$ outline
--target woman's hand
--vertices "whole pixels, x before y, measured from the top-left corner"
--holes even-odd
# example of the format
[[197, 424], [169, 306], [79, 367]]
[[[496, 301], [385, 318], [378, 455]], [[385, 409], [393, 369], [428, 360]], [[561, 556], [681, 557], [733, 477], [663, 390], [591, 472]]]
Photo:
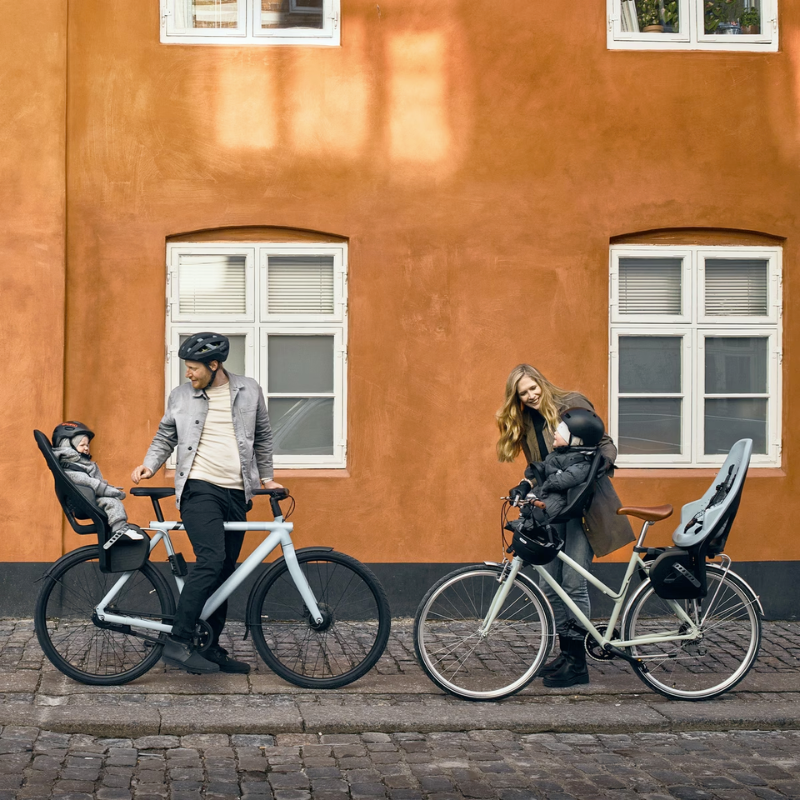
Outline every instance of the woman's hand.
[[517, 486], [509, 490], [509, 498], [514, 502], [525, 498], [532, 488], [531, 482], [524, 478]]
[[144, 479], [148, 479], [152, 477], [153, 473], [149, 468], [142, 464], [136, 467], [131, 474], [131, 478], [134, 484], [139, 484], [140, 480]]

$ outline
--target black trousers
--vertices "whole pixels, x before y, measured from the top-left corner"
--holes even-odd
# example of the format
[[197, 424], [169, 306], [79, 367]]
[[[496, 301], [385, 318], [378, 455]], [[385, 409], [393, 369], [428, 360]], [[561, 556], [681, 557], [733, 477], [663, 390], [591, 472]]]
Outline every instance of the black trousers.
[[[186, 483], [180, 502], [181, 517], [193, 548], [196, 562], [187, 578], [179, 599], [172, 635], [184, 639], [191, 639], [206, 600], [233, 573], [244, 539], [244, 532], [225, 532], [223, 522], [244, 521], [249, 508], [243, 491], [223, 488], [204, 481], [189, 479]], [[226, 621], [227, 605], [226, 600], [207, 620], [213, 632], [212, 644], [217, 644]]]

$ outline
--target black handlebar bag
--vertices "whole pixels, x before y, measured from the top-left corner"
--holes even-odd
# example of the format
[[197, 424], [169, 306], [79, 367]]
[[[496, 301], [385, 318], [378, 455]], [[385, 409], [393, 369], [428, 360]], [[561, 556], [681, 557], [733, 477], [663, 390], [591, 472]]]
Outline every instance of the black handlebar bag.
[[[99, 548], [99, 566], [101, 571], [106, 573], [125, 572], [141, 568], [148, 559], [150, 544], [150, 539], [146, 532], [140, 530], [144, 535], [143, 540], [132, 540], [125, 536], [120, 537], [111, 545], [107, 546], [113, 535], [110, 529], [105, 512], [97, 505], [94, 495], [87, 487], [76, 485], [68, 478], [53, 452], [48, 438], [40, 430], [34, 430], [34, 437], [54, 478], [56, 495], [67, 519], [75, 532], [82, 535], [96, 533], [98, 538]], [[89, 523], [81, 524], [77, 520], [89, 520]]]

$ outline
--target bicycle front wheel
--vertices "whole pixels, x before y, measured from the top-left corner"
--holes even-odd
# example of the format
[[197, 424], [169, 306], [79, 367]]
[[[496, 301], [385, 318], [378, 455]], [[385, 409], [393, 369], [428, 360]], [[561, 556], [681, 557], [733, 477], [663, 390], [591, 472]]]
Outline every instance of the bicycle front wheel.
[[340, 688], [360, 678], [374, 666], [386, 647], [391, 625], [389, 605], [383, 588], [373, 573], [356, 559], [335, 551], [297, 554], [297, 559], [323, 616], [321, 625], [314, 624], [284, 561], [270, 570], [253, 590], [249, 623], [256, 648], [267, 665], [282, 678], [298, 686], [315, 689]]
[[741, 578], [710, 563], [707, 567], [708, 596], [697, 600], [665, 600], [656, 595], [649, 580], [642, 584], [632, 598], [624, 614], [623, 639], [630, 640], [650, 636], [685, 634], [689, 626], [678, 615], [673, 604], [677, 604], [700, 628], [700, 636], [693, 640], [671, 640], [630, 646], [630, 653], [643, 660], [646, 670], [634, 664], [634, 668], [640, 678], [653, 689], [666, 697], [694, 701], [713, 698], [731, 689], [744, 678], [756, 660], [760, 646], [762, 625], [758, 599]]
[[522, 575], [516, 577], [502, 608], [488, 632], [482, 633], [481, 629], [491, 604], [501, 585], [498, 581], [502, 567], [481, 565], [461, 568], [444, 577], [429, 590], [418, 608], [414, 625], [415, 650], [421, 666], [431, 680], [447, 692], [462, 698], [478, 701], [497, 700], [514, 694], [524, 688], [535, 676], [551, 649], [554, 624], [550, 607], [538, 587]]
[[[126, 683], [143, 675], [158, 661], [164, 645], [135, 636], [130, 628], [105, 626], [94, 615], [95, 607], [124, 576], [120, 573], [107, 574], [100, 571], [97, 545], [81, 548], [61, 558], [46, 575], [36, 603], [34, 621], [37, 637], [44, 653], [55, 667], [73, 680], [92, 685], [117, 685]], [[141, 569], [130, 573], [106, 608], [110, 613], [157, 621], [168, 622], [175, 609], [174, 599], [168, 584], [149, 562]]]

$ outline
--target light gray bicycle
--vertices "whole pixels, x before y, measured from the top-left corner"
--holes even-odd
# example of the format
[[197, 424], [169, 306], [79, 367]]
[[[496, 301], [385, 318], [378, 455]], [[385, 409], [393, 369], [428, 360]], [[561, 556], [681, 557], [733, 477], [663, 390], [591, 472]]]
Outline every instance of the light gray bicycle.
[[[252, 634], [255, 647], [268, 666], [282, 678], [301, 687], [316, 689], [339, 688], [360, 678], [375, 665], [386, 647], [392, 621], [385, 592], [375, 575], [358, 560], [327, 547], [294, 548], [291, 536], [293, 523], [285, 521], [279, 502], [289, 496], [285, 489], [258, 490], [255, 494], [269, 496], [274, 522], [225, 522], [226, 531], [264, 531], [266, 537], [206, 602], [194, 639], [202, 651], [210, 644], [211, 628], [205, 620], [254, 572], [278, 545], [283, 555], [264, 570], [251, 589], [247, 603], [245, 636]], [[61, 472], [45, 436], [36, 430], [37, 441], [56, 480], [56, 492], [69, 521], [79, 533], [97, 533], [101, 543], [79, 548], [61, 557], [45, 573], [35, 609], [35, 630], [43, 651], [56, 668], [74, 680], [93, 685], [119, 685], [141, 677], [159, 661], [166, 635], [171, 631], [176, 605], [169, 583], [144, 552], [136, 567], [123, 570], [109, 557], [118, 551], [124, 560], [126, 554], [108, 533], [104, 512], [94, 507]], [[173, 488], [139, 487], [131, 490], [131, 494], [150, 497], [157, 519], [150, 523], [149, 555], [163, 541], [179, 595], [187, 565], [174, 549], [169, 532], [182, 529], [181, 522], [165, 521], [158, 501], [175, 493]], [[91, 519], [95, 525], [80, 525], [76, 519]]]
[[[671, 506], [619, 509], [644, 521], [619, 590], [615, 591], [563, 553], [545, 536], [513, 534], [513, 559], [464, 567], [445, 576], [430, 589], [418, 607], [414, 628], [414, 643], [419, 662], [430, 679], [448, 693], [470, 700], [497, 700], [517, 693], [535, 678], [551, 650], [556, 633], [551, 605], [537, 583], [520, 570], [528, 564], [549, 584], [586, 631], [585, 644], [588, 655], [599, 661], [622, 657], [648, 686], [669, 698], [694, 701], [717, 697], [737, 685], [753, 666], [759, 652], [763, 609], [751, 587], [730, 569], [731, 559], [722, 552], [736, 514], [752, 450], [752, 441], [746, 438], [735, 443], [712, 486], [699, 500], [685, 505], [670, 548], [648, 548], [643, 545], [648, 526], [673, 514]], [[595, 626], [542, 566], [555, 557], [574, 568], [615, 603], [607, 624]], [[636, 574], [642, 580], [626, 603], [626, 597]]]

